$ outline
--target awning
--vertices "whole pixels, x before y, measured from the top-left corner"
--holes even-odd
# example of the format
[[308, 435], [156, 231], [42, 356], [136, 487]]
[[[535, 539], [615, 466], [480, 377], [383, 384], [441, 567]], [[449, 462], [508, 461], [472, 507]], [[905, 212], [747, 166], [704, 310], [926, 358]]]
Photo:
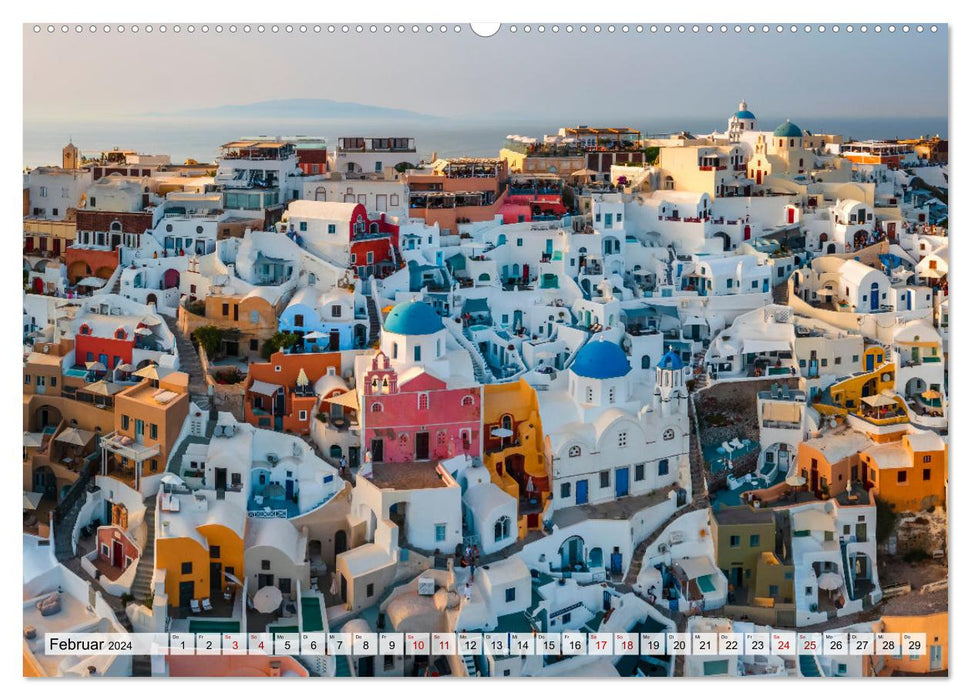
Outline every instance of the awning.
[[769, 352], [776, 351], [787, 351], [791, 349], [789, 342], [785, 340], [778, 340], [755, 338], [751, 339], [745, 338], [742, 344], [742, 350], [744, 354]]
[[689, 580], [698, 578], [715, 573], [715, 568], [708, 557], [691, 557], [676, 562]]
[[255, 380], [249, 388], [249, 391], [258, 394], [268, 396], [272, 396], [283, 387], [279, 385], [273, 384], [266, 382]]
[[23, 510], [36, 510], [40, 502], [45, 497], [43, 493], [23, 491]]
[[106, 283], [107, 280], [101, 278], [95, 277], [86, 277], [77, 282], [77, 286], [88, 286], [98, 288], [103, 287]]
[[465, 313], [487, 313], [490, 311], [487, 298], [467, 298], [464, 302], [462, 311]]
[[44, 434], [39, 432], [29, 432], [25, 431], [23, 434], [23, 447], [38, 447], [42, 446]]
[[879, 395], [863, 397], [861, 401], [872, 407], [883, 407], [896, 405], [897, 402], [893, 399], [887, 396], [881, 394]]
[[324, 400], [330, 403], [338, 405], [355, 410], [359, 410], [359, 405], [358, 396], [356, 390], [351, 390], [344, 393]]

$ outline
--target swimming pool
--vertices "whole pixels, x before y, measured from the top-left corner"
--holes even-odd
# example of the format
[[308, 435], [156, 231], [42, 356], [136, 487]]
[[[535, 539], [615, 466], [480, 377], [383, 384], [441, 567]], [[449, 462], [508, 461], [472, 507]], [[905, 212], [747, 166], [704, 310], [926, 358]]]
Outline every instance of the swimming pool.
[[711, 593], [715, 591], [715, 586], [712, 580], [712, 575], [708, 574], [700, 577], [697, 580], [698, 586], [700, 590], [704, 593]]
[[229, 619], [216, 619], [212, 620], [198, 619], [189, 619], [189, 632], [194, 633], [238, 633], [240, 630], [240, 622]]
[[321, 607], [319, 598], [315, 596], [306, 596], [301, 599], [302, 606], [303, 626], [303, 630], [307, 632], [323, 631], [324, 627]]

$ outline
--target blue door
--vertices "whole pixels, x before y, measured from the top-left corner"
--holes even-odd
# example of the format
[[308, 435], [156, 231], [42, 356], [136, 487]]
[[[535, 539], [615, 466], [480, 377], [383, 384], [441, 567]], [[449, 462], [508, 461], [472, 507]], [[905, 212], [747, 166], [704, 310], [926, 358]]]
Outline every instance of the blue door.
[[616, 469], [615, 488], [615, 493], [618, 498], [628, 495], [629, 491], [629, 468], [627, 467]]
[[576, 487], [576, 505], [586, 504], [588, 501], [588, 484], [587, 480], [582, 480], [577, 482]]
[[292, 501], [294, 496], [294, 481], [291, 479], [287, 479], [285, 483], [285, 488], [286, 498], [288, 501]]
[[108, 360], [108, 355], [106, 354], [99, 354], [99, 362], [100, 362], [107, 368], [109, 367]]
[[874, 355], [869, 353], [866, 357], [866, 370], [871, 372], [874, 368]]
[[618, 575], [623, 573], [623, 558], [621, 552], [612, 552], [610, 559], [610, 566], [611, 574]]
[[769, 290], [769, 280], [764, 278], [763, 283], [763, 287], [762, 291], [764, 292], [768, 292]]
[[879, 306], [880, 298], [879, 287], [878, 283], [874, 283], [871, 285], [870, 298], [870, 310], [874, 311], [878, 310]]

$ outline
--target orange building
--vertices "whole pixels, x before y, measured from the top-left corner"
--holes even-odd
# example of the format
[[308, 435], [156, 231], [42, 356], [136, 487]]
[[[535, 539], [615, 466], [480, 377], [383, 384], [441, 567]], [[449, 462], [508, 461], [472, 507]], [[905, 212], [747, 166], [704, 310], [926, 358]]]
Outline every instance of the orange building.
[[886, 656], [884, 666], [881, 675], [910, 674], [924, 674], [944, 672], [948, 671], [948, 613], [945, 611], [927, 615], [897, 616], [888, 615], [882, 618], [885, 633], [914, 633], [926, 635], [926, 648], [922, 654], [909, 654], [905, 648], [899, 656]]
[[139, 490], [142, 478], [163, 472], [189, 412], [188, 375], [181, 372], [173, 372], [159, 379], [149, 378], [114, 395], [114, 431], [102, 438], [102, 474], [114, 477]]
[[191, 493], [181, 494], [159, 492], [155, 550], [155, 568], [165, 574], [165, 589], [170, 606], [188, 608], [191, 600], [201, 600], [221, 595], [231, 577], [239, 579], [244, 573], [244, 544], [246, 513], [240, 506], [230, 501], [216, 499], [214, 493], [207, 494], [209, 498], [200, 499]]
[[268, 363], [250, 363], [244, 398], [244, 420], [256, 427], [309, 435], [318, 398], [314, 386], [318, 379], [328, 373], [330, 367], [339, 375], [341, 368], [341, 352], [289, 354], [281, 351], [272, 355]]
[[888, 502], [899, 512], [923, 510], [944, 503], [947, 478], [947, 446], [939, 435], [931, 431], [915, 431], [903, 434], [900, 440], [873, 445], [860, 454], [861, 467], [866, 470], [867, 486], [875, 490], [882, 499]]
[[438, 224], [444, 233], [458, 234], [458, 224], [492, 220], [502, 207], [506, 198], [506, 184], [508, 177], [507, 161], [499, 158], [457, 158], [437, 160], [432, 166], [432, 172], [422, 171], [409, 171], [406, 178], [409, 189], [409, 217], [423, 219], [429, 225]]

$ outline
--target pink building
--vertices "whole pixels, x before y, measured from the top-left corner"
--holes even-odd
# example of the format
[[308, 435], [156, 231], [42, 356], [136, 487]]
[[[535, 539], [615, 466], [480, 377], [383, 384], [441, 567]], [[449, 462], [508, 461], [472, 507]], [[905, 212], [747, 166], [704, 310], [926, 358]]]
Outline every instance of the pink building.
[[380, 350], [372, 359], [363, 382], [362, 412], [364, 445], [370, 450], [372, 462], [405, 462], [448, 458], [463, 454], [480, 457], [481, 405], [481, 386], [449, 388], [448, 384], [419, 366], [411, 366], [399, 374], [385, 353]]

